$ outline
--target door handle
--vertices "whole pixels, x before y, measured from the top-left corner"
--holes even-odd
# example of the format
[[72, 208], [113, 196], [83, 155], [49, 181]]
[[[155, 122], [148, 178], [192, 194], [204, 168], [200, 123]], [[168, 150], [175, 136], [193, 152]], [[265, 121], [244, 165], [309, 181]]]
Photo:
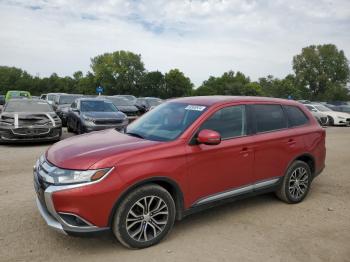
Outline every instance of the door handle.
[[244, 157], [248, 156], [249, 152], [249, 151], [248, 147], [243, 147], [240, 152], [240, 155], [241, 153]]
[[291, 146], [297, 143], [296, 142], [294, 139], [289, 139], [287, 143], [287, 144]]

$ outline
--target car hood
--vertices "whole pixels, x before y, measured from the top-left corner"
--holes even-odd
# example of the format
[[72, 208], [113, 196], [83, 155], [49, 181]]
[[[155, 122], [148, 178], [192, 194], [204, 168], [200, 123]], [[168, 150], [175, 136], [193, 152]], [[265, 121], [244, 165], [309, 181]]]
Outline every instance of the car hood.
[[89, 169], [92, 165], [99, 161], [108, 157], [148, 147], [161, 143], [161, 142], [146, 140], [120, 133], [113, 129], [107, 129], [107, 130], [85, 134], [69, 138], [56, 143], [47, 150], [46, 157], [49, 162], [61, 168], [83, 170]]
[[5, 113], [7, 112], [0, 114], [0, 125], [15, 127], [16, 128], [32, 126], [43, 126], [47, 125], [50, 126], [54, 126], [60, 123], [60, 122], [56, 114], [52, 112], [13, 112]]
[[334, 117], [340, 117], [349, 118], [349, 114], [348, 113], [340, 112], [333, 111], [329, 111], [324, 113], [326, 113], [326, 114], [331, 116]]
[[90, 118], [99, 119], [114, 119], [116, 118], [121, 119], [125, 118], [125, 114], [121, 112], [82, 112], [82, 114], [80, 115], [85, 116]]

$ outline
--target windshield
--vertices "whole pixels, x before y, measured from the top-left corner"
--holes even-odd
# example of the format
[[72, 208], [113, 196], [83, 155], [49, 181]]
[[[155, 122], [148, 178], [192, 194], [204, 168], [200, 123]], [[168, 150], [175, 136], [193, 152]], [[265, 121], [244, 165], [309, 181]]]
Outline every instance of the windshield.
[[10, 97], [13, 98], [29, 98], [29, 93], [20, 91], [13, 91], [11, 92], [10, 93]]
[[114, 103], [103, 101], [81, 101], [81, 111], [84, 112], [116, 112], [118, 111], [113, 104]]
[[108, 99], [116, 106], [131, 106], [133, 105], [130, 101], [125, 98], [111, 97], [106, 98]]
[[158, 141], [170, 141], [175, 139], [183, 133], [206, 109], [206, 106], [185, 104], [183, 103], [170, 102], [168, 103], [164, 103], [146, 114], [128, 126], [126, 133], [132, 135], [144, 138], [144, 139]]
[[157, 106], [161, 104], [162, 102], [162, 100], [160, 99], [147, 99], [148, 102], [150, 106]]
[[25, 100], [17, 101], [10, 100], [7, 104], [4, 110], [4, 112], [50, 112], [54, 111], [52, 109], [46, 102], [38, 101]]
[[322, 112], [331, 111], [333, 110], [329, 108], [322, 105], [315, 105], [315, 108], [320, 111]]
[[60, 96], [59, 100], [59, 104], [72, 104], [75, 100], [76, 99], [80, 97], [81, 96], [71, 96], [63, 95], [65, 96]]
[[350, 107], [346, 106], [342, 106], [341, 108], [340, 106], [340, 110], [343, 112], [345, 112], [350, 113]]

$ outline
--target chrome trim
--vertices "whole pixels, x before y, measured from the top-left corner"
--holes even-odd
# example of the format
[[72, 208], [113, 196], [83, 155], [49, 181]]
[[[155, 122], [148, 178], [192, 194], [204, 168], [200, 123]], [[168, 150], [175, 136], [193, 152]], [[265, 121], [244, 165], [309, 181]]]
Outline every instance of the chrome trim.
[[56, 125], [55, 121], [51, 116], [50, 114], [46, 113], [45, 115], [49, 118], [51, 122], [53, 127], [57, 126]]
[[277, 183], [280, 178], [281, 177], [276, 177], [278, 178], [274, 178], [251, 184], [230, 190], [222, 192], [206, 197], [200, 199], [193, 205], [197, 205], [204, 204], [210, 202], [235, 196], [245, 193], [249, 192], [253, 192], [255, 190], [263, 188]]
[[66, 233], [63, 229], [62, 225], [57, 221], [53, 218], [51, 216], [42, 205], [39, 200], [37, 196], [36, 198], [36, 203], [39, 211], [41, 215], [49, 227], [61, 233], [66, 234]]
[[14, 114], [14, 124], [15, 128], [18, 128], [19, 125], [18, 114]]
[[36, 126], [34, 127], [19, 127], [12, 129], [11, 128], [11, 132], [15, 135], [22, 136], [27, 136], [27, 134], [23, 134], [19, 133], [16, 132], [17, 129], [29, 129], [34, 130], [38, 128], [47, 129], [47, 131], [36, 134], [37, 135], [46, 135], [50, 133], [51, 129], [49, 127], [45, 126]]
[[[78, 218], [88, 225], [89, 226], [80, 226], [85, 228], [90, 227], [98, 228], [92, 224], [88, 221], [78, 215], [74, 214], [75, 213], [62, 212], [58, 212], [58, 215], [62, 214], [63, 215], [68, 215], [73, 216]], [[65, 224], [71, 227], [80, 227], [78, 226], [72, 225], [70, 224], [62, 218], [60, 217], [63, 222], [65, 222]]]
[[260, 182], [254, 184], [254, 190], [262, 188], [266, 186], [269, 186], [274, 184], [277, 183], [280, 178], [281, 177], [276, 177], [278, 178], [275, 178], [267, 180]]

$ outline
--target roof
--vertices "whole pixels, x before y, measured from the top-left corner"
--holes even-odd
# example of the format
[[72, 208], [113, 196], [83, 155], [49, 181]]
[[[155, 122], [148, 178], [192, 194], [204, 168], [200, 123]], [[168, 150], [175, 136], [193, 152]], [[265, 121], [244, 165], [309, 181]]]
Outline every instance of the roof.
[[253, 96], [196, 96], [192, 97], [188, 97], [172, 99], [171, 101], [174, 102], [178, 102], [192, 104], [196, 104], [200, 105], [211, 106], [215, 104], [219, 104], [233, 102], [269, 102], [285, 104], [300, 104], [300, 103], [293, 100], [282, 99], [278, 98], [265, 97]]

